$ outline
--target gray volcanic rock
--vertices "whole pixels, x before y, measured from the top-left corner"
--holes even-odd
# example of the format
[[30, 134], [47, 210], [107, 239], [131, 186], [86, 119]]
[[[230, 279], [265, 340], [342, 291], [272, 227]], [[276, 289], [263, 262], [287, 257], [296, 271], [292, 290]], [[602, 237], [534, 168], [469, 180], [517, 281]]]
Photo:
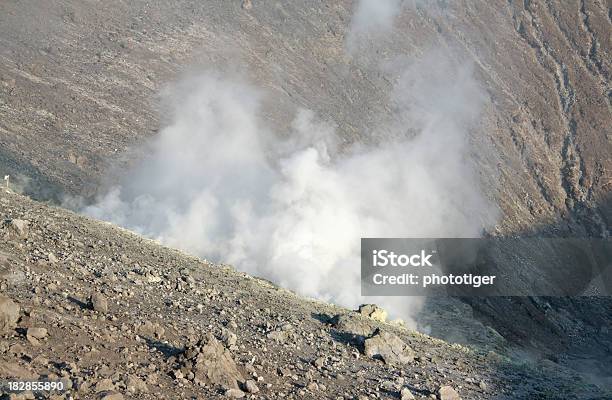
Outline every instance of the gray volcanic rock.
[[440, 400], [461, 400], [461, 398], [454, 388], [450, 386], [443, 386], [439, 388], [438, 392], [438, 396]]
[[411, 391], [407, 388], [403, 388], [400, 392], [400, 400], [414, 400], [415, 398]]
[[20, 306], [11, 299], [5, 296], [0, 295], [0, 333], [5, 333], [15, 328], [16, 324], [19, 319], [20, 313]]
[[92, 308], [92, 309], [103, 314], [108, 312], [108, 301], [104, 295], [100, 293], [95, 293], [91, 295], [90, 301]]
[[354, 335], [364, 337], [368, 337], [374, 332], [376, 328], [371, 322], [364, 318], [354, 313], [348, 313], [346, 314], [340, 314], [334, 317], [332, 321], [333, 327], [340, 331], [348, 333]]
[[133, 375], [129, 375], [126, 379], [125, 381], [125, 385], [128, 391], [134, 393], [144, 393], [148, 392], [148, 388], [146, 382], [145, 382], [138, 377]]
[[250, 379], [252, 380], [247, 380], [244, 385], [245, 390], [249, 393], [254, 394], [259, 392], [259, 388], [254, 380]]
[[372, 319], [376, 321], [382, 322], [386, 322], [387, 316], [388, 315], [386, 311], [375, 304], [364, 304], [360, 305], [358, 310], [359, 314], [363, 315]]
[[0, 254], [0, 288], [4, 282], [5, 283], [12, 286], [19, 285], [24, 282], [26, 278], [24, 271], [12, 262], [7, 255]]
[[0, 377], [18, 379], [23, 380], [27, 380], [36, 379], [37, 374], [33, 372], [29, 369], [25, 367], [21, 366], [15, 362], [6, 362], [4, 363], [0, 363]]
[[230, 390], [230, 389], [239, 390], [239, 384], [245, 380], [238, 370], [230, 352], [217, 340], [212, 335], [208, 335], [193, 346], [187, 348], [178, 360], [182, 365], [193, 373], [193, 379], [195, 383], [206, 385], [217, 386]]
[[100, 393], [97, 398], [101, 400], [123, 400], [124, 396], [120, 393], [115, 391], [109, 390], [110, 391], [105, 391]]
[[415, 354], [413, 350], [397, 336], [391, 333], [379, 330], [371, 337], [365, 340], [364, 345], [364, 354], [370, 357], [382, 359], [386, 364], [394, 365], [406, 363], [413, 361]]
[[27, 329], [27, 331], [26, 335], [37, 339], [42, 339], [46, 337], [48, 333], [46, 328], [40, 327], [31, 327]]
[[5, 231], [5, 235], [9, 237], [13, 237], [23, 239], [27, 238], [29, 234], [29, 221], [18, 219], [10, 219], [3, 222], [3, 227]]

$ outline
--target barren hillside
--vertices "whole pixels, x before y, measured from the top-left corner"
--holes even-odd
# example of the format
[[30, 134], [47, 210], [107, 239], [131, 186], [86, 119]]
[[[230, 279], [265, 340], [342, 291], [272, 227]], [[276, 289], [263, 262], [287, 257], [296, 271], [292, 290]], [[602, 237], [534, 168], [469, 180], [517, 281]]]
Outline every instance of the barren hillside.
[[457, 394], [466, 399], [605, 398], [606, 394], [580, 375], [548, 360], [536, 363], [513, 361], [504, 355], [481, 348], [453, 345], [383, 321], [383, 313], [375, 309], [359, 313], [297, 296], [267, 282], [169, 249], [113, 226], [34, 202], [22, 196], [1, 191], [0, 268], [0, 378], [3, 382], [14, 379], [63, 381], [68, 391], [46, 392], [39, 398], [110, 399], [224, 398], [245, 396], [254, 399], [303, 398], [310, 399], [435, 398], [450, 400]]

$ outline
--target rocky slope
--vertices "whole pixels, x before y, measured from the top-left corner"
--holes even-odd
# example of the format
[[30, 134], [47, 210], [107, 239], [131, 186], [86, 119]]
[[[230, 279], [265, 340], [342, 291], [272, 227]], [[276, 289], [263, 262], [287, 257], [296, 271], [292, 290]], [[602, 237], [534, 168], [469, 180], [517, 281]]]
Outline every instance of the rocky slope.
[[[611, 212], [610, 189], [612, 111], [610, 103], [610, 6], [602, 1], [541, 2], [537, 1], [416, 2], [405, 8], [392, 33], [374, 50], [368, 48], [351, 57], [344, 49], [354, 2], [346, 0], [332, 2], [252, 0], [251, 7], [243, 7], [241, 1], [108, 1], [103, 8], [72, 0], [50, 0], [43, 3], [8, 1], [0, 3], [0, 174], [10, 174], [13, 184], [38, 199], [60, 200], [64, 192], [90, 197], [105, 181], [114, 179], [111, 167], [122, 168], [133, 161], [132, 147], [154, 135], [160, 125], [155, 97], [161, 87], [189, 69], [214, 68], [239, 60], [249, 78], [272, 94], [265, 110], [267, 120], [281, 128], [289, 124], [297, 107], [306, 107], [337, 126], [338, 133], [347, 141], [369, 141], [368, 130], [390, 115], [385, 100], [394, 80], [373, 66], [398, 56], [420, 54], [431, 47], [464, 54], [474, 63], [477, 77], [488, 92], [479, 134], [474, 135], [478, 163], [490, 197], [496, 200], [504, 214], [494, 233], [609, 236]], [[470, 303], [430, 301], [423, 316], [433, 335], [496, 349], [498, 331], [508, 346], [529, 347], [529, 357], [555, 359], [557, 354], [575, 361], [578, 369], [610, 371], [611, 361], [609, 300], [492, 299]], [[39, 255], [30, 255], [26, 240], [20, 250], [15, 238], [1, 244], [20, 271], [29, 257], [48, 259], [48, 252], [58, 252], [58, 263], [51, 263], [38, 271], [62, 272], [67, 278], [57, 279], [62, 284], [80, 279], [66, 266], [62, 240], [82, 255], [79, 264], [102, 271], [103, 267], [84, 262], [90, 253], [111, 258], [122, 252], [123, 240], [114, 240], [117, 251], [88, 246], [101, 224], [80, 234], [65, 229], [81, 239], [62, 238], [56, 244], [40, 244]], [[39, 222], [58, 214], [87, 225], [94, 224], [52, 208], [46, 216], [40, 206], [4, 194], [9, 206], [4, 215], [31, 220], [34, 234], [28, 240], [37, 243], [37, 230], [54, 235]], [[107, 261], [119, 279], [129, 282], [128, 275], [141, 276], [131, 256], [125, 261]], [[86, 304], [94, 288], [82, 288], [81, 296], [67, 294], [83, 303], [64, 301], [74, 312], [94, 315]], [[44, 300], [42, 294], [27, 294], [6, 283], [6, 292], [22, 305], [22, 318], [32, 296]], [[44, 307], [54, 307], [64, 290], [55, 283], [40, 289], [55, 294]], [[305, 329], [332, 329], [304, 316]], [[16, 332], [27, 347], [24, 318]], [[487, 362], [482, 368], [492, 368], [491, 376], [505, 377]], [[129, 243], [153, 244], [128, 235]], [[59, 342], [57, 332], [46, 340]], [[185, 340], [174, 344], [182, 349], [188, 344]], [[129, 290], [146, 290], [148, 283]], [[248, 300], [239, 309], [255, 306]], [[115, 335], [126, 336], [119, 326]], [[166, 271], [160, 260], [153, 264]], [[87, 336], [96, 339], [93, 327]], [[271, 293], [283, 292], [269, 286]], [[120, 293], [114, 293], [110, 307]], [[26, 363], [28, 355], [17, 357]]]
[[[481, 399], [552, 398], [605, 398], [605, 393], [581, 377], [551, 361], [517, 363], [493, 351], [450, 344], [383, 321], [386, 314], [376, 307], [365, 307], [356, 312], [300, 297], [260, 279], [171, 250], [122, 229], [33, 201], [19, 195], [2, 191], [0, 195], [0, 294], [0, 380], [62, 380], [68, 391], [36, 393], [37, 398], [116, 399], [243, 397], [257, 399], [298, 398], [362, 399], [395, 398]], [[8, 398], [32, 398], [32, 393], [7, 394]]]

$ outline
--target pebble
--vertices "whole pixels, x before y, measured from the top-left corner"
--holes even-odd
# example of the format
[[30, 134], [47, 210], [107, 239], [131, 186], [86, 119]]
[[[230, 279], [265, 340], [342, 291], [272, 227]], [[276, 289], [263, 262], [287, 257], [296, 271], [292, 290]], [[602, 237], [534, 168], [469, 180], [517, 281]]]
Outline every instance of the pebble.
[[238, 389], [230, 389], [225, 392], [225, 396], [229, 398], [236, 399], [242, 398], [245, 397], [245, 393], [242, 391]]
[[407, 388], [402, 388], [400, 392], [400, 396], [401, 400], [414, 400], [415, 398], [411, 391]]
[[248, 393], [254, 394], [260, 391], [257, 385], [254, 380], [247, 380], [245, 383], [245, 388]]
[[443, 386], [439, 388], [438, 392], [438, 396], [440, 400], [461, 400], [460, 396], [459, 395], [452, 386]]

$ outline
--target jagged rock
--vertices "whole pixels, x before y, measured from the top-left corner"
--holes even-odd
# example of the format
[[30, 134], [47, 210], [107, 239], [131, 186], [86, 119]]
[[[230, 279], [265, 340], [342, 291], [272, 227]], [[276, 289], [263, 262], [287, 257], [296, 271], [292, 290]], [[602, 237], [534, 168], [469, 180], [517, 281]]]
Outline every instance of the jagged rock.
[[259, 388], [254, 380], [247, 380], [245, 383], [245, 390], [249, 393], [254, 394], [259, 392]]
[[9, 264], [9, 258], [8, 254], [7, 254], [0, 252], [0, 267], [3, 266], [8, 266]]
[[7, 265], [4, 266], [0, 265], [0, 281], [4, 281], [6, 283], [10, 285], [16, 285], [20, 284], [24, 282], [26, 278], [24, 271], [13, 266]]
[[379, 307], [375, 304], [364, 304], [359, 306], [358, 312], [362, 315], [370, 318], [376, 321], [382, 322], [386, 322], [387, 312], [383, 309]]
[[2, 362], [4, 363], [0, 363], [0, 377], [7, 378], [11, 378], [24, 380], [28, 380], [35, 379], [38, 375], [31, 371], [21, 366], [15, 362], [10, 362], [6, 363]]
[[184, 376], [183, 372], [179, 369], [178, 369], [171, 372], [172, 376], [174, 376], [175, 379], [183, 379], [184, 377]]
[[92, 309], [100, 313], [104, 314], [108, 312], [108, 302], [105, 296], [100, 293], [95, 293], [91, 295], [90, 301]]
[[415, 398], [411, 391], [407, 388], [402, 388], [400, 392], [400, 396], [401, 400], [414, 400]]
[[106, 378], [101, 380], [96, 383], [95, 387], [95, 391], [98, 392], [112, 391], [115, 387], [111, 379]]
[[10, 285], [16, 285], [24, 282], [26, 278], [23, 270], [17, 266], [17, 263], [11, 262], [11, 258], [9, 254], [4, 253], [0, 252], [0, 286], [2, 283], [6, 283]]
[[162, 281], [162, 278], [156, 275], [152, 274], [147, 274], [144, 279], [148, 283], [158, 283]]
[[390, 320], [390, 324], [401, 328], [406, 327], [406, 324], [404, 320], [397, 318], [399, 319], [395, 319], [391, 321]]
[[27, 336], [31, 336], [37, 339], [42, 339], [46, 337], [48, 333], [46, 328], [38, 327], [31, 327], [27, 329]]
[[389, 392], [394, 390], [395, 386], [395, 383], [392, 381], [383, 381], [381, 385], [380, 386], [385, 390]]
[[30, 222], [26, 220], [16, 219], [12, 219], [10, 220], [5, 220], [3, 227], [5, 229], [8, 236], [13, 238], [24, 239], [28, 238], [29, 234], [29, 228]]
[[44, 339], [47, 335], [47, 330], [46, 328], [36, 327], [31, 327], [27, 329], [26, 335], [26, 339], [32, 344], [36, 346], [40, 345], [40, 341], [38, 340]]
[[153, 337], [160, 338], [164, 336], [165, 330], [160, 324], [149, 321], [145, 321], [145, 323], [137, 327], [137, 332], [141, 335], [147, 337]]
[[439, 388], [438, 392], [438, 396], [440, 400], [461, 400], [460, 396], [459, 395], [455, 390], [453, 387], [446, 385], [448, 386], [443, 386]]
[[325, 363], [325, 362], [324, 358], [320, 357], [313, 361], [313, 365], [317, 368], [322, 368]]
[[366, 337], [370, 336], [375, 330], [375, 328], [371, 323], [364, 319], [354, 315], [348, 314], [339, 314], [332, 320], [332, 324], [337, 330], [359, 336]]
[[267, 334], [267, 338], [271, 339], [277, 342], [278, 343], [284, 343], [287, 339], [287, 333], [284, 331], [272, 331]]
[[132, 375], [128, 375], [126, 379], [125, 380], [125, 384], [128, 391], [132, 393], [144, 393], [148, 392], [148, 387], [146, 383], [142, 380], [136, 376]]
[[9, 298], [5, 296], [0, 295], [0, 333], [5, 333], [10, 331], [16, 327], [16, 324], [19, 319], [20, 309], [19, 305], [14, 302]]
[[101, 400], [123, 400], [124, 398], [122, 394], [118, 392], [110, 390], [109, 391], [105, 391], [98, 394], [98, 398]]
[[35, 400], [36, 398], [33, 392], [31, 391], [26, 391], [18, 393], [13, 393], [9, 394], [6, 398], [8, 400]]
[[222, 331], [221, 335], [221, 339], [225, 345], [225, 346], [230, 347], [236, 345], [237, 341], [237, 337], [236, 334], [225, 328], [223, 328]]
[[400, 364], [413, 361], [414, 357], [414, 351], [397, 336], [391, 333], [378, 330], [373, 336], [365, 340], [364, 347], [364, 353], [368, 356], [381, 359], [387, 364]]
[[194, 382], [207, 385], [218, 386], [227, 389], [239, 389], [238, 382], [243, 382], [244, 380], [237, 367], [229, 351], [219, 341], [209, 334], [195, 345], [187, 348], [184, 353], [180, 356], [179, 360], [185, 367], [189, 366], [194, 377]]
[[158, 374], [156, 373], [151, 374], [147, 375], [146, 379], [146, 383], [149, 385], [157, 385], [160, 378]]
[[58, 262], [58, 258], [52, 253], [50, 253], [49, 252], [48, 257], [49, 262], [54, 264]]
[[244, 398], [245, 397], [245, 393], [242, 390], [238, 389], [229, 389], [225, 392], [225, 396], [229, 398], [236, 399]]

